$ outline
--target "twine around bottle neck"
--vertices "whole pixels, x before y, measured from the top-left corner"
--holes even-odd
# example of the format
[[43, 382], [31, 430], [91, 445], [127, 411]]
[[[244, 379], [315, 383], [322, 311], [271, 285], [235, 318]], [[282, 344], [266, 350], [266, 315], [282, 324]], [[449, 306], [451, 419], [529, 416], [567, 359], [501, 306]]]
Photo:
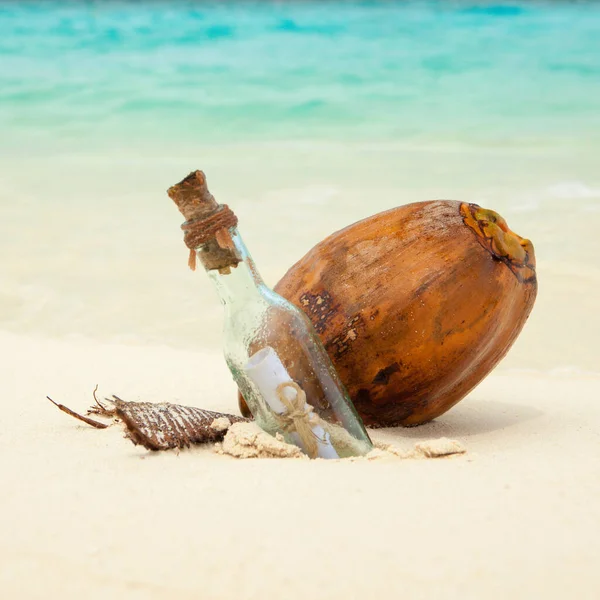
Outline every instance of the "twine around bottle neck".
[[[234, 251], [235, 247], [230, 235], [229, 231], [232, 227], [236, 227], [238, 222], [237, 216], [233, 212], [227, 205], [219, 205], [215, 212], [206, 216], [193, 219], [187, 221], [182, 224], [181, 228], [184, 232], [184, 242], [190, 251], [188, 262], [190, 269], [195, 270], [196, 266], [197, 249], [212, 240], [216, 241], [220, 249]], [[236, 259], [235, 264], [229, 266], [234, 266], [240, 261]]]
[[230, 229], [237, 225], [237, 218], [227, 205], [218, 204], [208, 189], [204, 173], [197, 169], [167, 191], [169, 196], [174, 202], [187, 221], [181, 226], [184, 231], [184, 241], [190, 250], [188, 265], [194, 271], [196, 267], [197, 250], [201, 250], [201, 260], [207, 270], [217, 269], [221, 272], [229, 272], [230, 268], [236, 266], [241, 260], [231, 236]]

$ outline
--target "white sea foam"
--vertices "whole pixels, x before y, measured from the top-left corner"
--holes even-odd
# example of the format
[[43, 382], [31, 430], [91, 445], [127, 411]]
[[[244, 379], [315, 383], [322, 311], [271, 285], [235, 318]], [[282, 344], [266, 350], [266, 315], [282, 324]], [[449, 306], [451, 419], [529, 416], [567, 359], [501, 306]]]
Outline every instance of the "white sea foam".
[[340, 190], [337, 186], [331, 185], [307, 185], [309, 186], [298, 188], [285, 188], [271, 191], [267, 193], [265, 199], [271, 202], [280, 202], [283, 198], [288, 203], [292, 205], [297, 204], [303, 205], [308, 204], [324, 204], [340, 194]]
[[514, 199], [511, 205], [511, 209], [516, 212], [533, 212], [547, 205], [555, 204], [560, 201], [569, 201], [569, 209], [581, 210], [583, 212], [595, 212], [600, 210], [600, 186], [581, 181], [562, 181], [538, 188], [523, 191], [514, 195]]
[[550, 186], [546, 189], [549, 196], [562, 199], [596, 199], [600, 200], [600, 187], [592, 187], [584, 182], [576, 181], [564, 181]]

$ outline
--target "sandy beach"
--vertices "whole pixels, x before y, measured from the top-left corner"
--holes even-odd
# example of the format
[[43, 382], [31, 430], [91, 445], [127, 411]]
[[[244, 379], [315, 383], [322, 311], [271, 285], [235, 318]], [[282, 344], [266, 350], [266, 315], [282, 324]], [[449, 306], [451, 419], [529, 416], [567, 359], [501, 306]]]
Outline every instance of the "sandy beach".
[[[2, 238], [3, 272], [0, 382], [2, 491], [0, 505], [0, 588], [6, 598], [154, 598], [165, 597], [226, 599], [379, 597], [489, 599], [596, 599], [600, 593], [600, 403], [597, 307], [600, 281], [596, 264], [599, 182], [583, 161], [575, 169], [587, 188], [567, 187], [564, 199], [548, 192], [569, 175], [543, 172], [544, 155], [535, 156], [538, 204], [523, 211], [525, 182], [494, 189], [460, 187], [468, 178], [466, 165], [457, 180], [437, 181], [434, 189], [387, 180], [369, 203], [365, 202], [377, 181], [358, 153], [344, 165], [353, 178], [344, 178], [341, 165], [309, 181], [299, 168], [285, 174], [288, 184], [270, 182], [267, 173], [228, 184], [225, 171], [250, 172], [257, 162], [267, 163], [278, 152], [276, 146], [227, 166], [226, 149], [206, 167], [187, 156], [144, 161], [131, 158], [111, 167], [110, 158], [81, 158], [78, 178], [99, 182], [81, 204], [78, 185], [61, 192], [59, 159], [26, 159], [37, 177], [21, 182], [19, 172], [6, 168], [3, 179], [7, 235]], [[406, 202], [439, 196], [446, 184], [452, 197], [478, 201], [501, 212], [515, 231], [534, 240], [541, 289], [529, 322], [504, 361], [468, 398], [431, 424], [418, 428], [375, 431], [372, 438], [408, 450], [418, 441], [447, 437], [464, 444], [467, 454], [443, 459], [354, 462], [231, 459], [204, 448], [155, 455], [132, 445], [117, 426], [101, 432], [82, 425], [49, 404], [46, 394], [80, 412], [91, 404], [93, 387], [128, 400], [167, 401], [229, 412], [236, 411], [235, 390], [220, 351], [221, 307], [204, 273], [187, 271], [177, 212], [164, 193], [165, 188], [195, 166], [216, 170], [211, 190], [238, 207], [245, 237], [267, 281], [271, 284], [318, 239], [355, 219]], [[502, 177], [496, 154], [479, 156], [494, 186]], [[420, 171], [429, 155], [443, 162], [448, 153], [422, 153]], [[476, 153], [450, 155], [464, 166]], [[296, 146], [288, 159], [293, 162], [304, 151]], [[276, 225], [264, 226], [267, 215], [277, 215]], [[286, 237], [288, 220], [294, 221], [294, 235]], [[385, 153], [388, 163], [400, 154], [393, 149]], [[323, 153], [309, 163], [315, 174]]]
[[119, 426], [95, 431], [60, 412], [44, 398], [47, 394], [79, 411], [90, 405], [93, 384], [101, 383], [100, 394], [117, 394], [128, 400], [169, 401], [232, 412], [235, 393], [219, 355], [152, 347], [87, 344], [3, 334], [0, 393], [4, 426], [0, 438], [2, 461], [2, 510], [0, 514], [0, 585], [5, 598], [160, 598], [168, 595], [184, 598], [352, 598], [371, 597], [596, 599], [599, 591], [600, 454], [600, 377], [591, 375], [553, 374], [492, 375], [455, 409], [437, 421], [420, 428], [377, 430], [372, 438], [409, 450], [415, 442], [445, 436], [461, 441], [468, 450], [464, 455], [439, 459], [359, 461], [235, 460], [201, 447], [180, 452], [151, 453], [130, 444]]

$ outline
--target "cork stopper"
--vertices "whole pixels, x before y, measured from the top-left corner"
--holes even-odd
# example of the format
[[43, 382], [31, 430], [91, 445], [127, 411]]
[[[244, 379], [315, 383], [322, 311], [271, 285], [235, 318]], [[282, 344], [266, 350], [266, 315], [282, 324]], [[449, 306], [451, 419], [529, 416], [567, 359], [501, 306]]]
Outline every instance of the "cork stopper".
[[195, 271], [197, 256], [208, 270], [218, 269], [223, 274], [229, 273], [231, 267], [235, 267], [242, 260], [231, 236], [230, 229], [237, 225], [237, 218], [227, 205], [218, 204], [207, 188], [206, 177], [202, 171], [198, 170], [191, 173], [180, 182], [169, 188], [167, 192], [187, 221], [182, 226], [184, 232], [184, 241], [190, 250], [188, 265]]
[[208, 191], [205, 173], [199, 170], [196, 170], [188, 175], [180, 182], [169, 188], [167, 192], [169, 196], [175, 203], [186, 220], [203, 219], [211, 215], [218, 210], [219, 206], [212, 194]]

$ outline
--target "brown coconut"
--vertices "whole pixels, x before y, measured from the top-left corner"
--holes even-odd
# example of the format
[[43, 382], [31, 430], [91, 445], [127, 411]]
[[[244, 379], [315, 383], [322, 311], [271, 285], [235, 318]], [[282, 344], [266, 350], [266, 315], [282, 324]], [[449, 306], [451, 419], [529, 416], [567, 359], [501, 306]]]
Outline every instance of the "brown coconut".
[[[453, 201], [429, 201], [402, 206], [370, 217], [333, 234], [318, 244], [290, 269], [276, 286], [276, 291], [300, 308], [309, 316], [365, 424], [371, 426], [416, 425], [424, 423], [444, 413], [459, 401], [489, 373], [507, 352], [519, 334], [533, 306], [537, 289], [534, 251], [531, 242], [513, 233], [498, 214], [475, 205]], [[249, 413], [241, 398], [242, 412]]]

